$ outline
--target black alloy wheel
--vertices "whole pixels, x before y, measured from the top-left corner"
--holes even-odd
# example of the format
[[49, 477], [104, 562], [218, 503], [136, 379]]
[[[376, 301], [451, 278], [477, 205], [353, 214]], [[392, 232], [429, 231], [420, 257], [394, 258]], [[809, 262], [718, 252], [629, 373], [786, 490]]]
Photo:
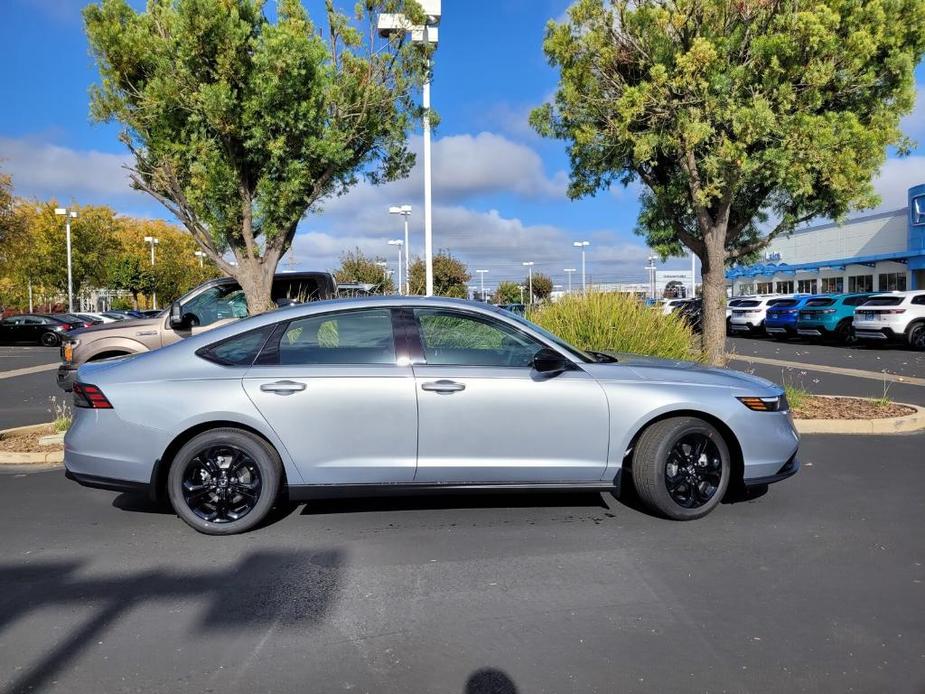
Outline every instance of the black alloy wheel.
[[705, 433], [691, 433], [680, 438], [671, 449], [665, 468], [665, 485], [670, 496], [681, 508], [692, 509], [700, 508], [712, 499], [721, 484], [723, 467], [720, 453], [715, 443]]
[[909, 341], [911, 346], [915, 349], [925, 351], [925, 324], [921, 324], [913, 327], [913, 328], [909, 335]]
[[60, 338], [55, 333], [51, 332], [44, 332], [40, 338], [40, 342], [43, 346], [52, 347], [58, 346], [60, 342]]
[[240, 520], [253, 510], [259, 499], [262, 488], [262, 480], [258, 465], [244, 450], [230, 445], [208, 446], [187, 462], [183, 477], [183, 498], [188, 508], [201, 519], [211, 523], [222, 524]]

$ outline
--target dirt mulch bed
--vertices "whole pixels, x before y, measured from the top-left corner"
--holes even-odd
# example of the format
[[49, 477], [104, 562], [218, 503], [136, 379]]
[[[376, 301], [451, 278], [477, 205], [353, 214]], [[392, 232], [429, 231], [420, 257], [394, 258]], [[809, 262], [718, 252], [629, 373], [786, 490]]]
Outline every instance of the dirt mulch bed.
[[907, 406], [891, 403], [881, 403], [873, 400], [845, 397], [828, 397], [806, 396], [800, 406], [791, 408], [796, 419], [859, 419], [863, 420], [899, 417], [914, 414], [916, 410]]
[[51, 445], [43, 445], [39, 444], [39, 438], [55, 433], [51, 425], [42, 429], [26, 433], [6, 434], [0, 435], [0, 452], [28, 452], [45, 453], [63, 450], [63, 445], [59, 444]]

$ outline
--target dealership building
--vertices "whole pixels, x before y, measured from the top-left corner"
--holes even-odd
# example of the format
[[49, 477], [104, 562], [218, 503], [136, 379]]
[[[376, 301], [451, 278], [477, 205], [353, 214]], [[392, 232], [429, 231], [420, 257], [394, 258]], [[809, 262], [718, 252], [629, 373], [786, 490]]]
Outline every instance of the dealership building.
[[795, 231], [789, 236], [776, 238], [768, 247], [763, 262], [749, 266], [735, 266], [726, 272], [728, 290], [731, 295], [758, 294], [862, 292], [925, 289], [925, 183], [908, 190], [908, 207], [899, 210], [859, 217], [840, 224], [824, 224]]

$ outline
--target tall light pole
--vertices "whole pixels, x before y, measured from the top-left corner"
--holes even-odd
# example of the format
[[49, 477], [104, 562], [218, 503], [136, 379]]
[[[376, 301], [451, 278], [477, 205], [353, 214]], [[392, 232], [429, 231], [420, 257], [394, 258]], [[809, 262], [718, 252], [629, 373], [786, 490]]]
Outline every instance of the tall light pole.
[[200, 263], [200, 267], [204, 267], [204, 258], [206, 254], [202, 251], [198, 250], [194, 252], [194, 255], [198, 258]]
[[656, 299], [655, 273], [656, 269], [655, 262], [658, 258], [655, 256], [648, 256], [648, 264], [645, 269], [649, 272], [650, 280], [650, 295], [652, 299]]
[[410, 281], [409, 258], [410, 253], [409, 234], [409, 219], [412, 209], [412, 205], [403, 205], [399, 206], [391, 206], [389, 209], [389, 214], [394, 214], [401, 215], [404, 220], [404, 227], [405, 271], [405, 293], [410, 295]]
[[56, 208], [55, 211], [56, 216], [65, 216], [67, 264], [68, 290], [68, 298], [69, 312], [74, 312], [72, 270], [72, 255], [71, 232], [71, 220], [78, 218], [78, 211], [67, 208]]
[[534, 302], [533, 290], [532, 281], [532, 269], [534, 265], [533, 260], [528, 262], [523, 262], [522, 265], [528, 268], [528, 275], [529, 291], [528, 293], [531, 306]]
[[[151, 263], [152, 269], [155, 265], [155, 246], [160, 242], [156, 237], [148, 236], [144, 236], [144, 242], [150, 245], [151, 257]], [[156, 291], [152, 291], [152, 301], [153, 309], [157, 311], [157, 300]]]
[[480, 288], [481, 296], [481, 300], [485, 302], [485, 291], [484, 278], [484, 274], [489, 271], [485, 269], [480, 269], [475, 271], [480, 275], [480, 280], [481, 290]]
[[[424, 224], [425, 246], [425, 296], [433, 296], [432, 212], [431, 195], [431, 129], [429, 117], [430, 103], [430, 62], [428, 58], [425, 68], [425, 77], [422, 89], [424, 177]], [[380, 14], [378, 21], [379, 35], [390, 38], [397, 35], [410, 34], [412, 42], [437, 45], [439, 39], [438, 28], [441, 16], [441, 0], [418, 0], [425, 17], [425, 24], [416, 26], [403, 14]]]
[[402, 295], [402, 249], [404, 242], [400, 239], [388, 240], [388, 245], [397, 246], [398, 248], [398, 261], [397, 284], [397, 293]]
[[574, 268], [564, 268], [563, 272], [567, 273], [568, 281], [568, 293], [570, 294], [572, 291], [572, 274], [577, 270]]
[[586, 293], [587, 291], [586, 268], [586, 248], [590, 245], [590, 241], [573, 241], [573, 246], [581, 249], [581, 256], [582, 262], [581, 266], [582, 270], [582, 291]]
[[696, 257], [695, 253], [691, 249], [690, 253], [691, 257], [691, 289], [690, 298], [696, 298]]

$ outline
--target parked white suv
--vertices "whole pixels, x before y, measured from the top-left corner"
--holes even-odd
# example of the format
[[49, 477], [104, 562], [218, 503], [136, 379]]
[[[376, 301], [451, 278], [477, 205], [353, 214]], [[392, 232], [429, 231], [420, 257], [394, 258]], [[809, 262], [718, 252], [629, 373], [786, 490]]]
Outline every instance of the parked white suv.
[[758, 296], [730, 301], [726, 309], [732, 313], [729, 319], [729, 330], [734, 333], [751, 333], [759, 331], [763, 328], [768, 308], [781, 300], [792, 298], [792, 295], [772, 295], [768, 296]]
[[855, 310], [853, 325], [857, 338], [861, 340], [897, 342], [906, 342], [918, 350], [925, 350], [925, 290], [912, 290], [914, 291], [895, 292], [873, 296]]

